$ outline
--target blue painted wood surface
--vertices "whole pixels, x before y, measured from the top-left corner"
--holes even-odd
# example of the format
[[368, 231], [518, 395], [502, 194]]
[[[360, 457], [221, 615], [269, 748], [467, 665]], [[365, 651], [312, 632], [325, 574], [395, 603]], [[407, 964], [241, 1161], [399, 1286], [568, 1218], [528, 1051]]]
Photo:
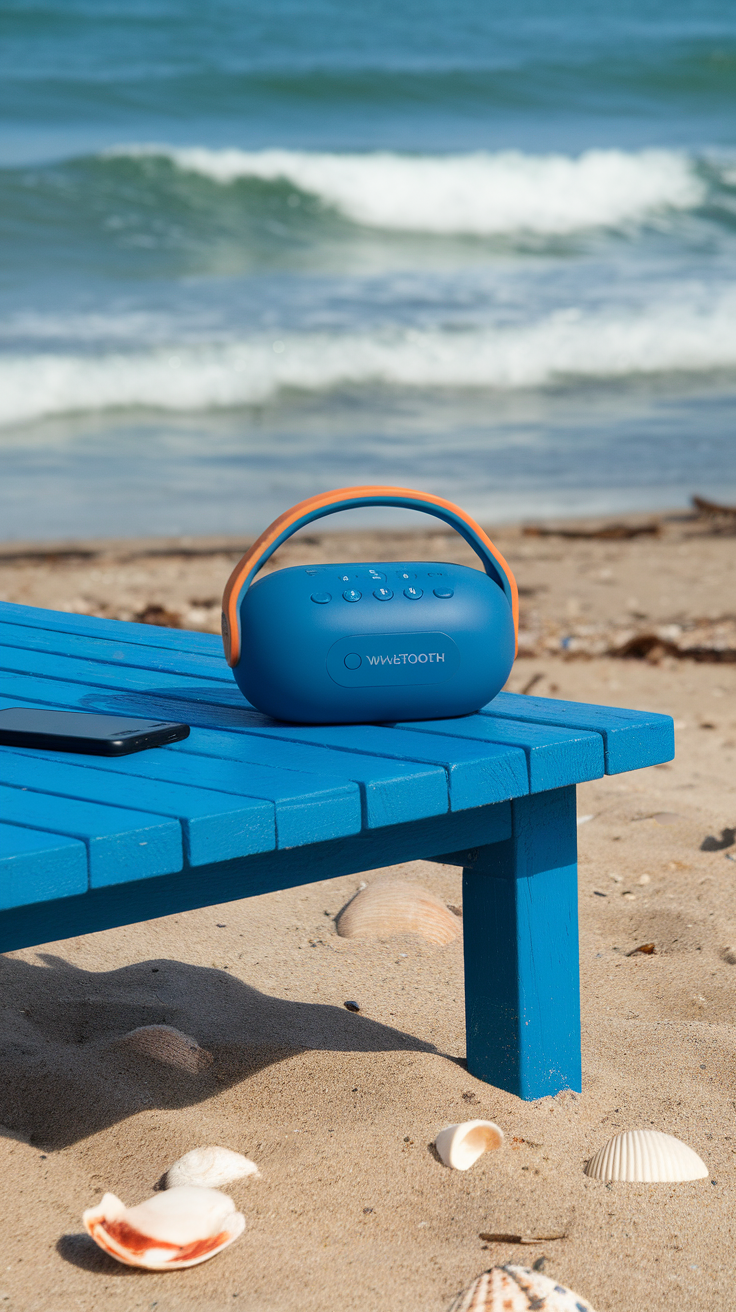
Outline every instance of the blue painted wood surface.
[[480, 847], [509, 838], [511, 831], [511, 804], [503, 803], [373, 830], [304, 848], [285, 849], [196, 869], [185, 868], [180, 874], [94, 889], [80, 897], [62, 897], [53, 902], [0, 913], [0, 952], [45, 942], [283, 889], [310, 882], [431, 856], [433, 852], [450, 850], [466, 843]]
[[60, 897], [69, 898], [86, 892], [88, 885], [88, 868], [86, 848], [82, 842], [63, 835], [27, 829], [0, 822], [0, 909], [48, 901]]
[[668, 760], [674, 751], [670, 717], [502, 693], [480, 713], [459, 719], [394, 725], [310, 726], [276, 724], [248, 705], [236, 688], [217, 637], [0, 604], [0, 706], [28, 704], [182, 719], [194, 727], [186, 741], [118, 759], [0, 748], [0, 951], [412, 859], [444, 859], [464, 866], [466, 993], [469, 1070], [528, 1099], [580, 1084], [577, 954], [574, 783]]
[[221, 647], [211, 654], [150, 646], [125, 641], [126, 625], [118, 624], [120, 640], [65, 632], [57, 629], [49, 630], [0, 621], [0, 645], [66, 656], [89, 658], [114, 666], [139, 667], [167, 673], [184, 674], [230, 683], [232, 678]]
[[135, 878], [153, 877], [182, 869], [183, 862], [181, 826], [174, 820], [120, 806], [113, 807], [51, 795], [25, 788], [0, 785], [0, 821], [30, 829], [43, 830], [78, 838], [87, 846], [90, 887], [127, 882]]
[[[251, 798], [236, 799], [205, 787], [188, 787], [180, 784], [162, 783], [151, 777], [143, 779], [127, 776], [124, 782], [113, 758], [90, 769], [86, 758], [75, 755], [0, 747], [0, 783], [44, 793], [118, 806], [124, 805], [160, 815], [177, 818], [182, 825], [186, 858], [191, 865], [200, 865], [267, 850], [275, 846], [275, 817], [273, 803]], [[124, 766], [126, 757], [118, 763]]]
[[529, 792], [538, 792], [600, 777], [604, 772], [603, 742], [600, 734], [573, 729], [567, 730], [538, 725], [521, 720], [511, 721], [497, 719], [482, 714], [455, 719], [405, 723], [399, 726], [429, 735], [439, 734], [518, 747], [525, 751], [529, 778]]
[[[297, 745], [312, 744], [329, 748], [331, 759], [347, 753], [346, 769], [355, 770], [354, 760], [358, 754], [369, 754], [374, 758], [367, 768], [375, 772], [375, 758], [429, 763], [440, 767], [446, 772], [451, 809], [460, 810], [520, 795], [528, 790], [528, 781], [525, 755], [519, 748], [487, 743], [469, 743], [440, 736], [430, 739], [415, 733], [375, 725], [287, 726], [277, 726], [263, 715], [247, 735], [248, 743], [268, 741], [283, 750], [283, 744], [289, 744], [289, 752]], [[243, 735], [239, 734], [236, 741], [241, 742]]]
[[26, 606], [15, 603], [1, 602], [0, 607], [0, 620], [45, 630], [107, 638], [117, 641], [149, 647], [222, 655], [222, 641], [218, 636], [186, 630], [178, 630], [132, 622], [126, 622], [49, 609]]
[[[528, 696], [524, 700], [524, 718], [537, 724], [576, 728], [598, 732], [603, 739], [605, 758], [605, 773], [612, 774], [670, 761], [675, 755], [674, 723], [669, 715]], [[492, 717], [515, 720], [519, 718], [519, 695], [501, 692], [481, 713]]]
[[568, 787], [515, 800], [512, 804], [513, 837], [473, 853], [463, 873], [463, 898], [467, 1053], [468, 1070], [477, 1077], [531, 1100], [566, 1089], [581, 1089], [575, 788]]

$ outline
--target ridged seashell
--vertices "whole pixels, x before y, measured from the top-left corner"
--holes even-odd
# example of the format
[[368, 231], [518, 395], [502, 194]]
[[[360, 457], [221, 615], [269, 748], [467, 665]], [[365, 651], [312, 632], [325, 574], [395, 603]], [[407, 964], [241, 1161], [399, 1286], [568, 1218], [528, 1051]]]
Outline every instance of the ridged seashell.
[[136, 1207], [128, 1208], [114, 1194], [106, 1193], [98, 1205], [85, 1211], [82, 1219], [86, 1230], [99, 1247], [123, 1264], [155, 1270], [171, 1270], [196, 1265], [210, 1258], [233, 1242], [244, 1231], [245, 1219], [228, 1196], [213, 1189], [179, 1187], [158, 1194]]
[[586, 1164], [585, 1171], [589, 1177], [606, 1181], [651, 1182], [681, 1182], [707, 1177], [709, 1173], [701, 1158], [688, 1146], [673, 1136], [654, 1130], [636, 1130], [620, 1133], [611, 1138]]
[[458, 1170], [467, 1170], [485, 1151], [498, 1149], [503, 1142], [504, 1136], [502, 1130], [494, 1123], [484, 1120], [477, 1119], [448, 1126], [439, 1133], [435, 1141], [435, 1147], [444, 1164]]
[[222, 1146], [215, 1145], [193, 1150], [186, 1154], [170, 1167], [165, 1176], [165, 1187], [193, 1186], [216, 1189], [231, 1182], [249, 1175], [259, 1176], [258, 1168], [254, 1162], [242, 1155]]
[[459, 936], [462, 928], [461, 921], [431, 892], [414, 883], [396, 880], [382, 880], [364, 887], [340, 912], [336, 922], [337, 932], [340, 937], [357, 938], [375, 937], [385, 938], [404, 933], [417, 933], [434, 945], [445, 945]]
[[480, 1276], [454, 1300], [447, 1312], [528, 1312], [533, 1309], [537, 1312], [594, 1312], [594, 1308], [577, 1294], [538, 1272], [513, 1265], [492, 1268]]
[[201, 1048], [195, 1039], [168, 1025], [151, 1025], [134, 1029], [114, 1042], [116, 1048], [138, 1054], [178, 1068], [192, 1074], [199, 1073], [213, 1063], [212, 1054]]

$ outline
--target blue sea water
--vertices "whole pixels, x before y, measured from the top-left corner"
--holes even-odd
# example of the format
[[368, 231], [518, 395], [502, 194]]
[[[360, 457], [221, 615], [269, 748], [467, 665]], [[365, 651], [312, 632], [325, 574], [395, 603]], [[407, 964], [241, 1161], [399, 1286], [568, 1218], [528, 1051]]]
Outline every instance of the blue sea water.
[[0, 37], [0, 538], [255, 531], [291, 502], [328, 487], [360, 482], [404, 483], [451, 496], [487, 522], [541, 514], [602, 512], [685, 504], [690, 493], [736, 498], [736, 7], [725, 0], [571, 0], [481, 4], [476, 0], [267, 0], [1, 0]]

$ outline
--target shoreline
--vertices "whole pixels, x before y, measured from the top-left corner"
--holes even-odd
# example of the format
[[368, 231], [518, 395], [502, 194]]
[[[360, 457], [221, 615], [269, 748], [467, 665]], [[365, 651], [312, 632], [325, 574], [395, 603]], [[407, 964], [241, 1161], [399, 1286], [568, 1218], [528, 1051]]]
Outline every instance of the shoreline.
[[[598, 657], [736, 663], [736, 603], [731, 568], [736, 512], [717, 514], [708, 502], [691, 511], [553, 520], [535, 524], [505, 524], [487, 530], [516, 575], [520, 594], [519, 658], [583, 659]], [[103, 539], [0, 543], [0, 600], [220, 634], [220, 596], [230, 572], [254, 538], [225, 536]], [[478, 567], [477, 557], [462, 539], [440, 524], [424, 529], [326, 529], [314, 526], [289, 541], [270, 559], [264, 571], [297, 565], [389, 560], [446, 559]]]

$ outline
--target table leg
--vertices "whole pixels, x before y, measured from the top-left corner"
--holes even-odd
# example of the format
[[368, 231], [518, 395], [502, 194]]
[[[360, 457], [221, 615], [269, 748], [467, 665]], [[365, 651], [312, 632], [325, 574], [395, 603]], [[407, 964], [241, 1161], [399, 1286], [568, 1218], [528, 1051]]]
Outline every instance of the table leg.
[[475, 1076], [529, 1101], [568, 1088], [581, 1090], [576, 827], [575, 787], [565, 787], [513, 800], [513, 837], [466, 854], [463, 875], [463, 902], [467, 1052], [468, 1071]]

